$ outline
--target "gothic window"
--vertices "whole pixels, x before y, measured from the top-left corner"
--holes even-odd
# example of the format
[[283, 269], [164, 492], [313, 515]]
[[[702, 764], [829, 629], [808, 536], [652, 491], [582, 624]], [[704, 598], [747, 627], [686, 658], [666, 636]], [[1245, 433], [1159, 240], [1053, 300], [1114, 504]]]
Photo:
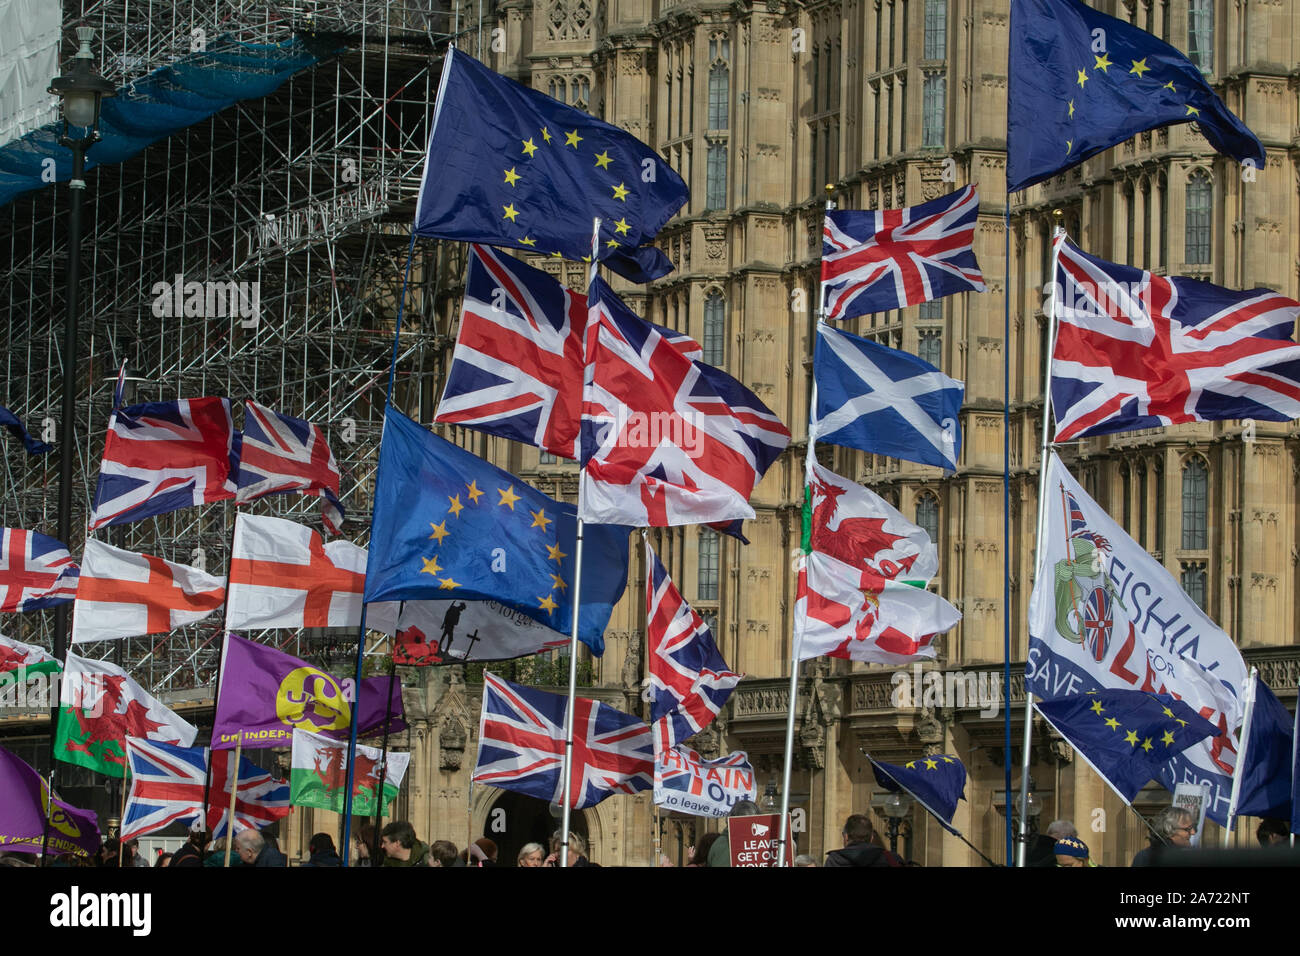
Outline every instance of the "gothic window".
[[1206, 584], [1207, 578], [1205, 562], [1183, 562], [1181, 566], [1181, 586], [1185, 592], [1202, 611], [1206, 610]]
[[1134, 260], [1136, 221], [1136, 196], [1134, 186], [1130, 183], [1125, 186], [1123, 191], [1125, 206], [1126, 257], [1124, 261], [1131, 264]]
[[937, 497], [933, 493], [923, 492], [917, 501], [916, 522], [927, 534], [932, 542], [938, 543], [939, 525], [939, 505]]
[[1213, 41], [1214, 23], [1213, 0], [1188, 0], [1188, 35], [1187, 56], [1205, 74], [1213, 71]]
[[704, 601], [717, 601], [719, 596], [719, 538], [717, 532], [705, 529], [701, 531], [699, 541], [699, 553], [697, 599]]
[[539, 454], [539, 464], [546, 465], [553, 465], [558, 463], [558, 459], [556, 455], [546, 451], [541, 451]]
[[937, 368], [941, 368], [942, 354], [942, 331], [938, 329], [923, 329], [918, 332], [918, 357]]
[[924, 77], [923, 96], [923, 128], [922, 147], [927, 148], [942, 148], [945, 144], [946, 78], [944, 74], [931, 74]]
[[1127, 465], [1122, 464], [1120, 467], [1122, 494], [1122, 526], [1127, 532], [1130, 528], [1131, 524], [1131, 474]]
[[946, 56], [946, 32], [947, 0], [926, 0], [924, 31], [924, 60], [943, 60]]
[[1158, 213], [1158, 241], [1159, 259], [1157, 265], [1162, 270], [1168, 270], [1168, 235], [1166, 178], [1162, 173], [1156, 182]]
[[725, 362], [725, 303], [721, 294], [715, 290], [710, 292], [704, 302], [704, 325], [702, 346], [704, 364], [722, 367]]
[[565, 81], [561, 78], [553, 77], [549, 80], [548, 89], [548, 95], [562, 103], [567, 102], [566, 95], [566, 88]]
[[1191, 458], [1183, 468], [1182, 481], [1182, 548], [1188, 550], [1205, 550], [1208, 546], [1207, 523], [1208, 495], [1208, 471], [1203, 461], [1198, 458]]
[[709, 46], [711, 64], [708, 81], [708, 130], [728, 130], [729, 116], [729, 38], [720, 34], [710, 39]]
[[550, 40], [574, 40], [591, 38], [592, 15], [592, 5], [590, 0], [551, 0], [547, 14], [547, 21], [548, 36]]
[[1186, 189], [1185, 262], [1189, 264], [1209, 264], [1211, 260], [1211, 217], [1212, 185], [1208, 174], [1203, 170], [1197, 169], [1189, 176]]
[[572, 105], [585, 111], [589, 111], [590, 103], [590, 82], [588, 77], [584, 76], [579, 76], [572, 81]]
[[941, 300], [930, 300], [919, 305], [919, 318], [922, 320], [942, 320], [943, 316], [943, 308]]
[[712, 143], [708, 145], [707, 162], [706, 209], [717, 210], [725, 208], [726, 204], [727, 146], [723, 143]]

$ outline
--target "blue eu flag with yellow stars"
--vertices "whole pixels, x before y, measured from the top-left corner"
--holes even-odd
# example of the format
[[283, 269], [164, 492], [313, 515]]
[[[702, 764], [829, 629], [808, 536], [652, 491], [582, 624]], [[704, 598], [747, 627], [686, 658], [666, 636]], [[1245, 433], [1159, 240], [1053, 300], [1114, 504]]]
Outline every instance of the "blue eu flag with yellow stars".
[[[390, 405], [386, 411], [380, 454], [364, 598], [366, 602], [414, 600], [495, 601], [565, 635], [570, 634], [576, 546], [576, 508], [546, 496], [513, 476], [423, 428]], [[613, 607], [626, 587], [628, 571], [628, 526], [585, 524], [579, 638], [598, 655], [603, 653], [603, 634]]]
[[1225, 105], [1206, 83], [1199, 68], [1175, 48], [1148, 33], [1075, 0], [1012, 0], [1009, 55], [1007, 188], [1011, 193], [1042, 181], [1142, 132], [1174, 123], [1195, 122], [1214, 150], [1262, 170], [1265, 153], [1258, 139]]
[[422, 236], [484, 243], [575, 260], [591, 260], [593, 219], [600, 217], [599, 258], [632, 281], [647, 281], [672, 269], [665, 256], [654, 248], [644, 248], [690, 195], [684, 182], [660, 156], [629, 133], [502, 76], [454, 48], [448, 54], [441, 79], [427, 161], [417, 206], [415, 231]]
[[956, 755], [944, 754], [921, 757], [901, 765], [895, 765], [876, 760], [864, 752], [872, 765], [873, 773], [879, 785], [889, 792], [905, 791], [924, 806], [950, 833], [959, 834], [951, 825], [958, 800], [963, 799], [967, 774], [964, 766]]
[[1217, 736], [1221, 731], [1186, 704], [1169, 695], [1126, 689], [1105, 689], [1052, 700], [1035, 701], [1035, 707], [1066, 741], [1129, 803], [1148, 782], [1159, 777], [1166, 764], [1179, 753], [1208, 737]]

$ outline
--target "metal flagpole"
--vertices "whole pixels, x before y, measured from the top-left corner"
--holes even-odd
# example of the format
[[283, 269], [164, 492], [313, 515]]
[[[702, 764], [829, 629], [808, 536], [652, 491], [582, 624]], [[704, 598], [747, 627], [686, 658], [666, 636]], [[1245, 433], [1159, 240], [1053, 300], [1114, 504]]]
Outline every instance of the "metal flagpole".
[[[1003, 761], [1004, 773], [1004, 794], [1012, 791], [1011, 768], [1012, 738], [1010, 697], [1011, 677], [1011, 588], [1010, 475], [1010, 388], [1011, 338], [1010, 301], [1011, 280], [1010, 273], [1010, 194], [1007, 193], [1004, 205], [1004, 343], [1003, 351], [1004, 395], [1003, 421], [1004, 429], [1004, 473], [1003, 477], [1004, 511], [1003, 551], [1004, 557], [1003, 607], [1004, 631], [1003, 693], [1004, 753], [1009, 756]], [[1013, 858], [1012, 828], [1008, 825], [1005, 829], [1005, 844], [1004, 865], [1010, 865]]]
[[[1054, 244], [1050, 285], [1051, 293], [1047, 316], [1049, 326], [1048, 345], [1044, 357], [1042, 435], [1040, 445], [1040, 467], [1036, 529], [1035, 561], [1041, 561], [1047, 517], [1048, 479], [1052, 413], [1051, 408], [1051, 364], [1056, 338], [1057, 265], [1059, 257], [1055, 241], [1065, 233], [1059, 222], [1061, 210], [1054, 210], [1053, 214], [1059, 221], [1053, 232]], [[1022, 774], [1019, 802], [1019, 828], [1016, 866], [1026, 866], [1030, 753], [1033, 715], [1033, 696], [1026, 684], [1023, 725], [1021, 770]], [[1006, 698], [1009, 704], [1010, 688], [1008, 683]], [[1008, 828], [1013, 824], [1009, 819]]]
[[[789, 837], [788, 828], [789, 800], [791, 783], [795, 716], [798, 692], [801, 632], [796, 624], [792, 629], [790, 679], [788, 689], [788, 701], [787, 720], [782, 778], [780, 814], [775, 866], [784, 867], [786, 858], [785, 848]], [[817, 392], [814, 368], [812, 362], [816, 348], [818, 324], [825, 316], [825, 290], [819, 279], [818, 290], [818, 307], [810, 327], [809, 352], [809, 398], [807, 443], [805, 459], [804, 510], [806, 516], [811, 506], [809, 482], [815, 457], [814, 424]], [[829, 197], [833, 187], [828, 183], [826, 189], [828, 196], [824, 209], [824, 215], [835, 208], [835, 203]]]
[[1226, 849], [1229, 845], [1234, 820], [1239, 803], [1241, 783], [1248, 752], [1250, 730], [1256, 698], [1256, 682], [1258, 671], [1256, 667], [1252, 667], [1244, 690], [1244, 714], [1237, 756], [1232, 776], [1233, 781], [1228, 811], [1222, 836], [1221, 846]]
[[[585, 470], [580, 460], [575, 558], [569, 661], [568, 695], [565, 718], [565, 749], [562, 764], [562, 810], [559, 866], [567, 868], [572, 797], [571, 788], [575, 705], [576, 701], [576, 669], [578, 640], [580, 621], [580, 604], [583, 552], [584, 522], [582, 517], [584, 501]], [[588, 288], [598, 275], [599, 233], [601, 219], [597, 216], [594, 220]], [[584, 363], [587, 359], [585, 352], [587, 338], [584, 334]]]

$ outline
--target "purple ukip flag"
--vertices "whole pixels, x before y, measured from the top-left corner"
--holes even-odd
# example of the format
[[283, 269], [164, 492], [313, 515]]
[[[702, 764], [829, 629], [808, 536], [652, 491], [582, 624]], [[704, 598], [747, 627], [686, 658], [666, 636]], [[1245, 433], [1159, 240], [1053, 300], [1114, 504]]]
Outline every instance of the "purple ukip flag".
[[[211, 745], [213, 749], [233, 749], [241, 738], [244, 748], [261, 748], [291, 745], [294, 728], [302, 728], [337, 740], [348, 740], [353, 705], [357, 699], [352, 678], [339, 679], [276, 648], [228, 634], [223, 650], [220, 683]], [[362, 679], [357, 727], [360, 736], [379, 734], [399, 732], [407, 728], [402, 704], [400, 681], [384, 676]]]
[[[0, 792], [6, 796], [0, 803], [0, 851], [40, 854], [43, 844], [50, 855], [67, 854], [89, 856], [98, 851], [102, 843], [95, 813], [73, 807], [50, 793], [46, 783], [32, 767], [4, 748], [0, 748]], [[47, 807], [49, 811], [48, 840], [46, 836], [45, 819]]]

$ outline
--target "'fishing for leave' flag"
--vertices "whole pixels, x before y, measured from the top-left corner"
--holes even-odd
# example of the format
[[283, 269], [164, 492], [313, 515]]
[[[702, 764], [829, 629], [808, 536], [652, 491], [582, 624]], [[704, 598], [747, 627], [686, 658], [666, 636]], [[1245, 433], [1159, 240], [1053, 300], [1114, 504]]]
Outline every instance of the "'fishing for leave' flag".
[[[347, 741], [336, 741], [296, 728], [293, 733], [290, 782], [290, 804], [344, 812], [347, 783]], [[378, 811], [386, 815], [392, 799], [398, 794], [411, 758], [410, 753], [389, 751], [381, 787], [380, 780], [380, 763], [384, 753], [380, 749], [357, 744], [355, 752], [352, 812], [359, 816], [374, 816]], [[383, 810], [377, 808], [376, 791], [382, 791]]]
[[49, 536], [21, 529], [5, 528], [0, 533], [0, 612], [22, 612], [50, 607], [72, 600], [76, 593], [80, 570], [64, 544]]

